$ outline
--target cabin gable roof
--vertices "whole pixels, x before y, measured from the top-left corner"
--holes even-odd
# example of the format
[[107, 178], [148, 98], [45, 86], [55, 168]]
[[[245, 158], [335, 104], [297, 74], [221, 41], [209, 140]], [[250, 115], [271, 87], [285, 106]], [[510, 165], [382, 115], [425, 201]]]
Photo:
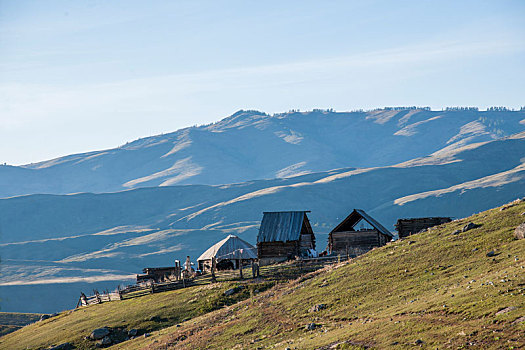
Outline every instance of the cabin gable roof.
[[350, 227], [353, 231], [354, 226], [361, 220], [365, 220], [367, 222], [378, 231], [383, 234], [390, 237], [394, 237], [392, 233], [383, 226], [377, 221], [369, 215], [362, 209], [354, 209], [351, 214], [347, 217], [338, 225], [331, 231], [331, 233], [335, 232], [348, 231], [346, 228]]

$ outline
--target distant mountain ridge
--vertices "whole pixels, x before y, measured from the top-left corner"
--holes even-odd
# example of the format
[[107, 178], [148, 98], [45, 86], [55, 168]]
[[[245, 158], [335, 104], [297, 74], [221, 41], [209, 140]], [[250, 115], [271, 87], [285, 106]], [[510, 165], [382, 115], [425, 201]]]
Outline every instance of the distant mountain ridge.
[[354, 208], [362, 208], [391, 231], [396, 219], [402, 217], [435, 216], [463, 217], [525, 196], [525, 132], [505, 138], [473, 144], [400, 163], [395, 165], [369, 168], [345, 168], [280, 179], [257, 180], [225, 185], [191, 185], [142, 188], [114, 193], [63, 195], [29, 195], [0, 200], [0, 255], [2, 259], [0, 283], [0, 297], [4, 311], [34, 311], [51, 312], [70, 306], [67, 299], [57, 299], [56, 304], [43, 304], [29, 297], [35, 285], [50, 295], [59, 290], [62, 296], [78, 297], [78, 290], [95, 288], [96, 283], [102, 288], [110, 288], [127, 279], [132, 279], [143, 267], [172, 265], [173, 259], [181, 259], [188, 255], [195, 258], [216, 242], [232, 233], [254, 244], [263, 211], [278, 210], [312, 210], [309, 214], [319, 251], [325, 250], [327, 233]]
[[431, 111], [427, 109], [383, 109], [365, 112], [339, 112], [316, 110], [309, 112], [293, 112], [270, 115], [256, 111], [240, 111], [214, 124], [181, 129], [172, 133], [143, 138], [114, 149], [77, 154], [23, 166], [0, 166], [0, 198], [38, 193], [63, 194], [83, 192], [104, 193], [143, 187], [167, 186], [189, 184], [226, 184], [244, 182], [248, 180], [281, 178], [341, 168], [387, 166], [440, 151], [446, 151], [477, 142], [489, 141], [508, 136], [525, 130], [525, 111], [495, 110], [491, 111], [461, 110]]

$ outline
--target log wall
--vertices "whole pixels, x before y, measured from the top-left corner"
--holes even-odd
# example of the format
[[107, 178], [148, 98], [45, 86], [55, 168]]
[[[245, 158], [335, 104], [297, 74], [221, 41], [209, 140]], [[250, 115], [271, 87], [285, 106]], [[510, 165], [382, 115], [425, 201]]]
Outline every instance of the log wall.
[[258, 256], [259, 259], [266, 258], [273, 258], [277, 257], [288, 258], [293, 258], [297, 255], [299, 255], [299, 241], [292, 241], [290, 242], [261, 242], [257, 244]]
[[315, 243], [312, 238], [312, 235], [309, 233], [305, 234], [301, 234], [299, 244], [299, 248], [301, 255], [306, 256], [309, 249], [315, 249]]
[[352, 231], [334, 232], [330, 233], [329, 237], [330, 253], [338, 255], [344, 255], [348, 254], [354, 256], [360, 255], [372, 249], [372, 248], [381, 246], [386, 244], [386, 238], [376, 230], [364, 230], [362, 231]]
[[452, 221], [450, 217], [428, 217], [426, 218], [399, 219], [395, 226], [399, 236], [401, 238], [414, 234], [431, 227]]

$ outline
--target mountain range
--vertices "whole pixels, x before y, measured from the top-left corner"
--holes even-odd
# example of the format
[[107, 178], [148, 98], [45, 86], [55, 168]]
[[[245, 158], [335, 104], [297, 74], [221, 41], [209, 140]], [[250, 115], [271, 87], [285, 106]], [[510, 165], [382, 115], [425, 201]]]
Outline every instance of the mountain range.
[[[259, 112], [243, 111], [212, 125], [184, 129], [174, 133], [139, 140], [117, 149], [71, 156], [21, 167], [2, 167], [0, 172], [3, 197], [0, 201], [0, 254], [2, 258], [0, 285], [1, 306], [4, 311], [52, 312], [71, 306], [82, 289], [87, 292], [92, 288], [114, 288], [119, 283], [128, 283], [145, 266], [167, 266], [189, 254], [194, 259], [215, 242], [231, 232], [254, 244], [263, 210], [311, 210], [309, 215], [317, 240], [317, 251], [325, 250], [327, 233], [354, 208], [364, 209], [392, 231], [397, 217], [446, 216], [459, 218], [493, 207], [525, 195], [525, 112], [500, 111], [488, 112], [454, 110], [443, 112], [415, 109], [345, 113], [318, 111], [303, 113], [295, 112], [270, 116]], [[155, 175], [178, 162], [187, 162], [176, 171]], [[39, 296], [34, 296], [35, 286], [39, 286]], [[59, 290], [62, 298], [51, 298]]]
[[182, 129], [172, 133], [139, 139], [114, 149], [77, 154], [23, 166], [0, 166], [0, 197], [40, 193], [61, 194], [84, 192], [103, 193], [145, 187], [191, 184], [226, 184], [244, 182], [248, 180], [281, 178], [341, 168], [388, 166], [443, 150], [451, 150], [471, 143], [494, 140], [525, 130], [525, 112], [509, 111], [445, 110], [412, 109], [383, 109], [371, 111], [342, 113], [320, 110], [269, 115], [256, 111], [240, 111], [214, 124]]

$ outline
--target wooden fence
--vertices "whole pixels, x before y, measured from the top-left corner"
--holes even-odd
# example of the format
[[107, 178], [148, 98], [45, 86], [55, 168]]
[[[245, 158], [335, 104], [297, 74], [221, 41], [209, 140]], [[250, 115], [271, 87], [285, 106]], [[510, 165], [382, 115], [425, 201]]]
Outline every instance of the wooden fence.
[[81, 296], [77, 304], [77, 307], [90, 305], [97, 304], [104, 302], [114, 301], [117, 300], [122, 300], [121, 296], [119, 292], [111, 292], [105, 291], [107, 292], [99, 293], [98, 291], [94, 291], [94, 295], [87, 297], [83, 294]]
[[[251, 266], [242, 266], [242, 279], [240, 269], [235, 270], [217, 271], [215, 274], [215, 282], [209, 273], [198, 276], [188, 279], [183, 279], [176, 281], [169, 281], [161, 283], [152, 283], [128, 286], [123, 289], [119, 289], [114, 292], [106, 291], [102, 293], [94, 290], [94, 295], [87, 297], [82, 293], [76, 307], [102, 303], [111, 301], [128, 299], [145, 295], [179, 289], [191, 286], [208, 284], [216, 282], [233, 281], [258, 277], [253, 275]], [[296, 278], [306, 273], [312, 272], [339, 261], [341, 261], [341, 257], [319, 257], [321, 258], [304, 259], [292, 261], [280, 264], [261, 266], [259, 269], [259, 277], [264, 279], [283, 280]]]

